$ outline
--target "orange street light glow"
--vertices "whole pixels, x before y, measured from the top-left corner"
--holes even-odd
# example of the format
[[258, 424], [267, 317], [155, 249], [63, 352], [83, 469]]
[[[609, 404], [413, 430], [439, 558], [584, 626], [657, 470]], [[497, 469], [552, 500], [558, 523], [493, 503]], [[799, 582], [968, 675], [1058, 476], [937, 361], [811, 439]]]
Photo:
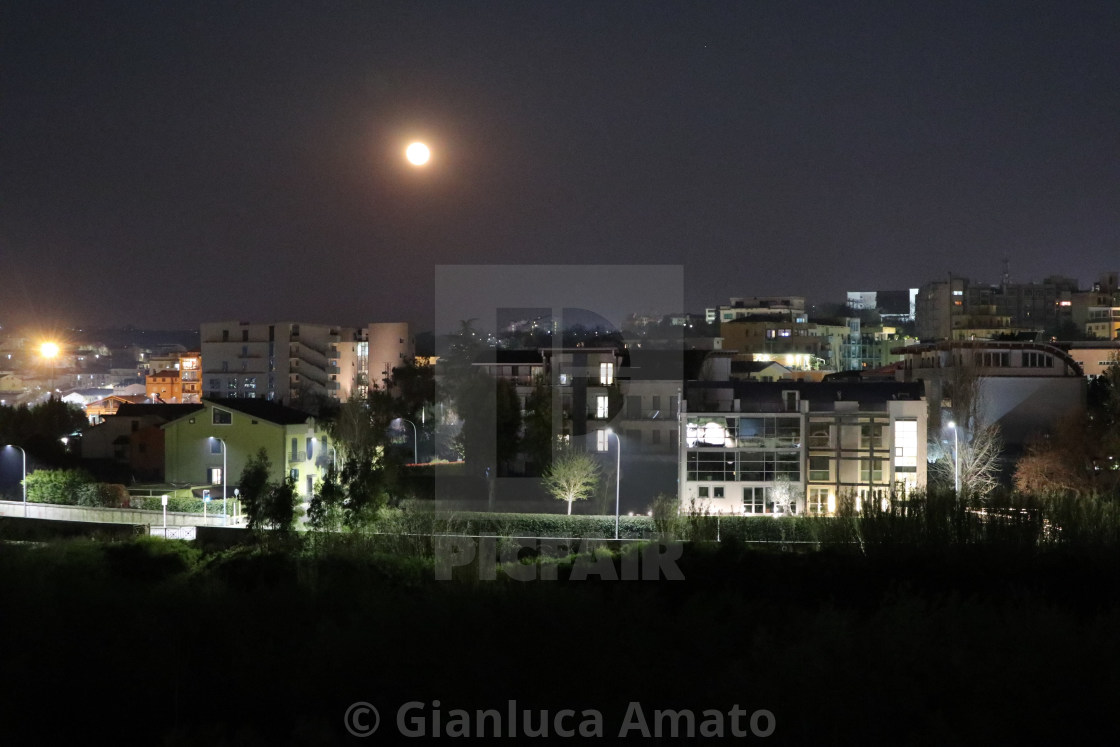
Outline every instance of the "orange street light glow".
[[418, 142], [414, 142], [407, 147], [406, 152], [406, 157], [411, 164], [418, 166], [425, 165], [430, 159], [431, 154], [429, 149], [424, 143]]
[[56, 343], [50, 342], [43, 342], [40, 347], [40, 353], [45, 358], [55, 358], [59, 353], [59, 347]]

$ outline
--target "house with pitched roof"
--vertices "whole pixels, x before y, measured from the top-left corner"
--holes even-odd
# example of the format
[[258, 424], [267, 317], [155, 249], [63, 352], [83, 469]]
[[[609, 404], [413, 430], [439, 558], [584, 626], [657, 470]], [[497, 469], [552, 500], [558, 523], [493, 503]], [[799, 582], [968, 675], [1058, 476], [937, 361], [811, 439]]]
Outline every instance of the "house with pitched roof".
[[307, 502], [313, 494], [315, 483], [325, 475], [331, 457], [327, 434], [320, 423], [310, 414], [268, 400], [239, 398], [235, 399], [203, 399], [199, 410], [181, 416], [164, 424], [165, 476], [169, 483], [184, 483], [209, 489], [215, 498], [220, 497], [223, 486], [229, 492], [235, 486], [248, 462], [263, 449], [271, 464], [270, 480], [277, 481], [292, 476], [302, 501]]

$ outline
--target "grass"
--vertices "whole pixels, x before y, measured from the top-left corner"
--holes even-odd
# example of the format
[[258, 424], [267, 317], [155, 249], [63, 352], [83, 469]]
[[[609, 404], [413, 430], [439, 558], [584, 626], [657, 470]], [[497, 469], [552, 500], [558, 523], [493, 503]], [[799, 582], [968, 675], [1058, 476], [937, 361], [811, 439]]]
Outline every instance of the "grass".
[[837, 544], [807, 555], [765, 551], [735, 538], [688, 544], [679, 562], [684, 581], [565, 581], [572, 558], [541, 561], [560, 565], [559, 581], [476, 580], [468, 568], [457, 582], [437, 582], [429, 545], [394, 544], [391, 535], [296, 536], [287, 542], [207, 553], [156, 538], [116, 542], [69, 540], [36, 545], [0, 544], [0, 593], [10, 642], [5, 653], [4, 734], [48, 743], [72, 736], [143, 734], [146, 744], [351, 744], [341, 722], [346, 706], [361, 699], [376, 704], [391, 735], [396, 708], [409, 701], [441, 701], [443, 710], [506, 707], [595, 709], [603, 714], [609, 739], [632, 700], [647, 709], [770, 709], [779, 724], [769, 743], [980, 744], [1053, 740], [1116, 741], [1111, 699], [1120, 688], [1120, 579], [1117, 546], [1094, 541], [1020, 552], [1000, 543], [918, 544], [872, 543], [872, 553]]

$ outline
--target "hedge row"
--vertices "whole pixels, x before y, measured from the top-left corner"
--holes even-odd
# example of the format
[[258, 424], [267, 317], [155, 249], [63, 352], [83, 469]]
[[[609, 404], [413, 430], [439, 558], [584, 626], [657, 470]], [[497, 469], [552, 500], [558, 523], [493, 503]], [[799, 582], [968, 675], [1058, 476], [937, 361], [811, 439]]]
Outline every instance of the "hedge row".
[[[203, 499], [169, 496], [167, 508], [168, 512], [202, 514], [204, 510], [204, 503]], [[132, 497], [131, 507], [140, 509], [162, 511], [162, 496], [157, 496]], [[210, 501], [205, 513], [212, 515], [223, 515], [223, 501], [219, 499]], [[231, 516], [234, 512], [234, 499], [228, 499], [226, 507]]]

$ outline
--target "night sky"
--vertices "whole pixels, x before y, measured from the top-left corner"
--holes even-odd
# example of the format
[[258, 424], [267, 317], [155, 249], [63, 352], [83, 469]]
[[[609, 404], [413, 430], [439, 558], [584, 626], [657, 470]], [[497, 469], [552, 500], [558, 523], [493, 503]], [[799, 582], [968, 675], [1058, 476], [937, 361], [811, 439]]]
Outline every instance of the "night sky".
[[[1087, 282], [1120, 265], [1120, 2], [530, 2], [62, 2], [10, 0], [0, 6], [0, 325], [57, 323], [190, 328], [215, 319], [284, 320], [354, 324], [401, 319], [432, 324], [434, 267], [449, 264], [682, 263], [689, 312], [742, 294], [802, 294], [816, 303], [841, 299], [845, 291], [911, 287], [952, 272], [995, 283], [1007, 255], [1013, 281], [1062, 274]], [[402, 151], [412, 139], [430, 143], [434, 160], [422, 170], [406, 165]]]

